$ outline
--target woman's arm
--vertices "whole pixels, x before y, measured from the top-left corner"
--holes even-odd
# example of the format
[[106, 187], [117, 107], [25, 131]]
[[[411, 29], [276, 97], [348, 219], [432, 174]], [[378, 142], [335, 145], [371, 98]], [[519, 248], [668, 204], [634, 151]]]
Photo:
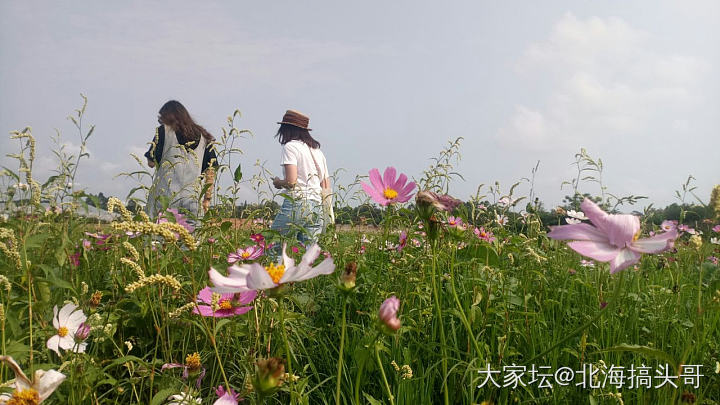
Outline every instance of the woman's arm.
[[280, 178], [276, 177], [273, 180], [273, 184], [277, 189], [284, 188], [289, 189], [294, 187], [297, 181], [297, 166], [292, 164], [284, 164], [284, 176], [285, 178], [281, 180]]

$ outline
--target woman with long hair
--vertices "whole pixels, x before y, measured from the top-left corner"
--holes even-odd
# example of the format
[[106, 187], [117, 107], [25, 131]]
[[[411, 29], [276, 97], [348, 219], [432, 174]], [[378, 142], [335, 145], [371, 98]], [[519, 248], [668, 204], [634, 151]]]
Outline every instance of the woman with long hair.
[[197, 217], [203, 215], [200, 206], [207, 210], [210, 202], [212, 185], [204, 195], [200, 196], [204, 180], [211, 185], [214, 180], [214, 169], [218, 166], [213, 137], [206, 129], [195, 123], [185, 107], [179, 101], [171, 100], [164, 104], [159, 112], [158, 119], [160, 125], [156, 129], [155, 136], [145, 156], [150, 167], [156, 170], [147, 203], [147, 212], [152, 217], [157, 216], [167, 203], [167, 208], [174, 208], [186, 215]]
[[327, 224], [324, 219], [322, 202], [324, 197], [330, 193], [330, 183], [326, 159], [320, 148], [320, 143], [310, 135], [309, 118], [302, 113], [289, 109], [284, 116], [276, 136], [282, 146], [281, 160], [284, 176], [283, 180], [277, 177], [273, 179], [274, 186], [279, 189], [284, 188], [288, 190], [290, 198], [284, 200], [280, 210], [272, 224], [271, 229], [286, 237], [296, 237], [301, 242], [307, 243], [316, 241], [319, 234]]

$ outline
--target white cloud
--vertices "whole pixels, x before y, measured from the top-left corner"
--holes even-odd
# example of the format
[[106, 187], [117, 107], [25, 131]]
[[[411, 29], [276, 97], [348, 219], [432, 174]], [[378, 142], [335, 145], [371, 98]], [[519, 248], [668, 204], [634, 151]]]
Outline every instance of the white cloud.
[[[498, 134], [504, 144], [519, 145], [528, 149], [553, 149], [565, 147], [572, 149], [602, 137], [609, 141], [643, 136], [659, 128], [676, 128], [680, 131], [688, 131], [688, 119], [684, 115], [693, 104], [702, 102], [702, 79], [709, 71], [709, 64], [696, 57], [653, 50], [653, 36], [616, 17], [581, 19], [568, 12], [555, 25], [547, 39], [533, 44], [527, 48], [517, 66], [518, 73], [527, 79], [549, 87], [548, 95], [537, 108], [519, 104]], [[677, 122], [686, 122], [678, 127]]]

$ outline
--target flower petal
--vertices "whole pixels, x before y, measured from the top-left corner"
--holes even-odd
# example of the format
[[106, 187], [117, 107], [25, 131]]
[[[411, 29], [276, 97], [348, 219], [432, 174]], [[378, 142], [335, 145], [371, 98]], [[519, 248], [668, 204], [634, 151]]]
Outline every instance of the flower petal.
[[67, 333], [69, 334], [63, 337], [59, 337], [59, 347], [64, 350], [68, 350], [72, 349], [75, 345], [75, 342], [73, 337], [72, 337], [70, 333]]
[[286, 271], [289, 269], [293, 268], [295, 266], [295, 262], [293, 258], [292, 258], [286, 254], [286, 243], [283, 243], [282, 252], [282, 263], [285, 267]]
[[676, 229], [671, 229], [673, 230], [664, 233], [658, 234], [652, 237], [648, 238], [639, 239], [631, 243], [627, 248], [639, 253], [659, 253], [671, 248], [674, 240], [678, 237], [678, 233]]
[[598, 205], [591, 200], [586, 197], [581, 204], [581, 209], [590, 221], [603, 232], [607, 232], [604, 219], [609, 215], [601, 209]]
[[48, 349], [49, 349], [56, 352], [59, 356], [61, 355], [59, 349], [60, 336], [58, 335], [54, 335], [48, 340], [46, 345]]
[[[218, 293], [233, 293], [246, 291], [248, 290], [246, 277], [228, 277], [221, 275], [218, 271], [213, 268], [208, 271], [210, 281], [213, 286], [211, 290]], [[254, 264], [250, 266], [257, 266], [264, 270], [259, 264]]]
[[381, 192], [374, 188], [362, 182], [361, 181], [361, 186], [368, 195], [376, 202], [382, 205], [386, 205], [387, 201], [381, 193]]
[[58, 308], [56, 304], [53, 309], [53, 326], [56, 330], [59, 329], [60, 325], [58, 321]]
[[558, 240], [580, 240], [602, 242], [608, 243], [608, 237], [599, 229], [587, 223], [578, 223], [578, 224], [551, 226], [551, 231], [546, 235], [550, 238]]
[[35, 383], [33, 388], [35, 388], [39, 395], [41, 402], [47, 399], [60, 385], [66, 378], [65, 375], [53, 369], [48, 370], [36, 370], [34, 376]]
[[621, 249], [619, 254], [610, 263], [610, 273], [613, 274], [626, 268], [638, 262], [642, 255], [633, 251], [629, 249]]
[[613, 246], [608, 243], [592, 241], [574, 241], [568, 243], [568, 246], [582, 255], [603, 262], [607, 262], [613, 259], [618, 255], [620, 248]]
[[73, 333], [77, 330], [80, 325], [87, 320], [87, 316], [83, 312], [81, 309], [77, 309], [77, 310], [70, 314], [66, 320], [65, 324], [63, 326], [67, 327], [70, 332]]
[[635, 235], [640, 229], [640, 222], [638, 217], [633, 215], [607, 215], [605, 219], [606, 227], [605, 229], [610, 243], [619, 247], [625, 247], [627, 244], [631, 243]]
[[394, 185], [396, 177], [396, 170], [394, 167], [390, 166], [385, 169], [383, 177], [383, 181], [384, 185], [383, 190]]
[[407, 176], [403, 173], [401, 173], [398, 177], [397, 179], [390, 187], [395, 190], [399, 192], [405, 187], [407, 180]]
[[333, 273], [335, 269], [335, 265], [332, 257], [331, 257], [324, 260], [314, 268], [309, 266], [304, 268], [298, 268], [298, 271], [292, 273], [292, 275], [286, 282], [295, 282], [307, 280], [315, 277], [322, 274], [326, 274], [325, 275]]
[[247, 278], [247, 285], [249, 289], [254, 290], [260, 290], [269, 289], [273, 288], [277, 286], [272, 279], [265, 269], [262, 266], [258, 265], [253, 267], [250, 273]]
[[385, 185], [383, 182], [378, 169], [374, 168], [370, 170], [369, 175], [369, 179], [372, 185], [376, 190], [380, 192], [384, 191], [385, 187]]
[[198, 302], [202, 302], [208, 304], [212, 303], [212, 295], [213, 291], [209, 287], [205, 287], [199, 292], [198, 292], [197, 296]]
[[60, 326], [64, 326], [68, 317], [78, 308], [74, 303], [66, 303], [60, 310], [58, 314], [58, 321], [60, 325]]

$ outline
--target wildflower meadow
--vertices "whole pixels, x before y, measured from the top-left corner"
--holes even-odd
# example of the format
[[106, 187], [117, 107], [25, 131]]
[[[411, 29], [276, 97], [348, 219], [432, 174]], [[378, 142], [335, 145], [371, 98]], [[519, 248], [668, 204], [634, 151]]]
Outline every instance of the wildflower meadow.
[[[79, 154], [56, 148], [57, 172], [47, 180], [33, 177], [37, 146], [30, 127], [10, 134], [19, 149], [7, 153], [18, 165], [2, 168], [0, 239], [0, 404], [521, 404], [719, 404], [720, 395], [720, 185], [713, 190], [712, 202], [696, 198], [691, 176], [679, 189], [677, 211], [654, 209], [637, 212], [642, 196], [617, 197], [601, 182], [603, 166], [584, 149], [567, 160], [577, 165], [578, 175], [564, 185], [569, 195], [562, 207], [546, 208], [532, 192], [532, 178], [513, 185], [479, 186], [474, 196], [452, 195], [453, 166], [461, 157], [461, 139], [449, 142], [423, 173], [407, 173], [394, 162], [360, 173], [350, 185], [333, 182], [336, 223], [328, 226], [317, 243], [305, 245], [269, 230], [279, 200], [290, 197], [268, 186], [273, 173], [263, 167], [245, 179], [240, 152], [250, 132], [238, 129], [239, 111], [229, 116], [216, 145], [219, 165], [212, 190], [198, 183], [197, 198], [212, 191], [212, 206], [201, 218], [170, 208], [154, 219], [142, 210], [154, 175], [142, 160], [120, 175], [137, 183], [126, 195], [104, 199], [74, 185], [95, 130], [83, 124], [84, 105], [70, 117], [78, 129]], [[259, 203], [239, 205], [238, 193], [244, 187], [256, 191]], [[521, 183], [528, 195], [517, 193]]]

